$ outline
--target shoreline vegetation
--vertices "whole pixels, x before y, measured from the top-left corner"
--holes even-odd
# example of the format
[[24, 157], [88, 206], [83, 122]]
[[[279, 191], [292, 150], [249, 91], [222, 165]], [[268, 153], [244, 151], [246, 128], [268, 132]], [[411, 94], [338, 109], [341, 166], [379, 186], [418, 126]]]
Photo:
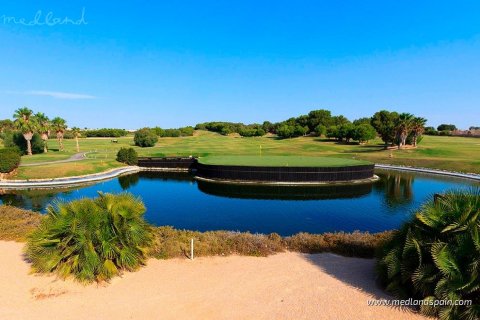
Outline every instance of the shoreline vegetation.
[[[360, 145], [339, 143], [332, 140], [315, 137], [301, 137], [289, 139], [277, 139], [271, 136], [242, 138], [233, 135], [227, 136], [205, 131], [195, 131], [193, 136], [170, 138], [160, 138], [155, 147], [147, 148], [141, 148], [133, 146], [133, 136], [116, 138], [117, 142], [112, 143], [110, 138], [79, 138], [81, 152], [88, 152], [86, 159], [73, 162], [52, 164], [30, 167], [19, 167], [16, 176], [8, 176], [8, 179], [43, 179], [77, 176], [101, 172], [110, 169], [125, 166], [115, 160], [117, 152], [122, 147], [128, 148], [133, 147], [138, 153], [139, 157], [183, 156], [195, 156], [204, 157], [212, 155], [219, 156], [229, 155], [260, 156], [284, 156], [291, 155], [313, 157], [328, 157], [361, 160], [377, 163], [453, 171], [465, 173], [480, 173], [480, 159], [471, 152], [479, 148], [479, 140], [472, 138], [440, 136], [424, 136], [422, 143], [416, 148], [385, 150], [379, 138], [367, 144]], [[21, 157], [22, 164], [50, 161], [64, 160], [76, 153], [75, 140], [64, 140], [65, 151], [60, 152], [52, 148], [49, 153]]]
[[[267, 256], [281, 252], [290, 251], [304, 253], [318, 253], [329, 252], [351, 257], [368, 258], [373, 258], [378, 247], [393, 234], [393, 230], [379, 233], [357, 232], [347, 233], [343, 232], [319, 234], [299, 233], [285, 238], [275, 233], [269, 234], [254, 234], [246, 232], [239, 232], [219, 230], [202, 232], [196, 231], [175, 229], [169, 226], [152, 227], [155, 238], [151, 257], [162, 259], [188, 257], [190, 240], [195, 239], [195, 257], [210, 256], [224, 256], [234, 254], [252, 256]], [[40, 224], [46, 216], [36, 212], [5, 205], [0, 205], [0, 240], [7, 241], [26, 242], [29, 236]]]

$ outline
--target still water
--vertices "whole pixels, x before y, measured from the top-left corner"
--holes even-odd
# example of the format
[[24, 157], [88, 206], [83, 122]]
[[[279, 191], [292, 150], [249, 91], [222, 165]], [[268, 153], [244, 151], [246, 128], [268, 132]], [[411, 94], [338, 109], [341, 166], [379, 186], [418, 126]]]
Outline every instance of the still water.
[[468, 188], [478, 184], [473, 181], [414, 173], [406, 173], [377, 170], [380, 181], [370, 184], [350, 186], [308, 187], [273, 187], [220, 185], [196, 181], [190, 174], [154, 173], [143, 173], [125, 176], [96, 184], [69, 189], [31, 190], [16, 191], [8, 190], [0, 190], [0, 202], [45, 213], [46, 207], [58, 200], [68, 201], [85, 197], [95, 197], [98, 191], [115, 193], [127, 191], [141, 197], [147, 208], [145, 219], [156, 225], [169, 225], [177, 228], [203, 231], [216, 230], [249, 231], [255, 233], [267, 233], [276, 232], [284, 236], [302, 232], [318, 233], [334, 231], [343, 231], [350, 232], [355, 230], [376, 232], [398, 228], [426, 200], [435, 193], [441, 193], [451, 189]]

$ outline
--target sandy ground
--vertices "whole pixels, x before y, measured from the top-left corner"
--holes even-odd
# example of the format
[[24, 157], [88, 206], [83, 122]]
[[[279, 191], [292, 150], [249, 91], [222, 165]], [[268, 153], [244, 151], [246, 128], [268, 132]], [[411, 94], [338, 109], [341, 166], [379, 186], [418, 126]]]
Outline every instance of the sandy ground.
[[426, 319], [409, 311], [396, 308], [367, 306], [367, 300], [375, 298], [389, 298], [375, 286], [373, 270], [374, 261], [369, 259], [347, 258], [331, 254], [310, 255], [294, 253], [284, 253], [264, 258], [232, 256], [224, 257], [198, 258], [192, 261], [186, 259], [150, 260], [146, 267], [135, 273], [127, 273], [121, 278], [115, 278], [110, 284], [83, 286], [72, 281], [62, 281], [50, 276], [29, 275], [29, 266], [22, 258], [22, 244], [0, 241], [0, 319], [197, 319], [391, 319]]

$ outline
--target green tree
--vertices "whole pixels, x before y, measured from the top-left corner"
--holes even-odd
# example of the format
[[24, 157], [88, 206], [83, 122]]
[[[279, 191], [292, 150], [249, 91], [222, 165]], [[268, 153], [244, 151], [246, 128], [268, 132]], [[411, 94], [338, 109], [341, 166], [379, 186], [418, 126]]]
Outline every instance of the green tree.
[[44, 144], [44, 153], [48, 153], [48, 141], [50, 133], [51, 126], [49, 118], [43, 113], [38, 112], [38, 113], [34, 114], [38, 124], [38, 131]]
[[153, 237], [152, 229], [144, 220], [145, 207], [141, 200], [127, 193], [116, 195], [99, 193], [99, 197], [95, 199], [86, 198], [68, 203], [59, 203], [54, 207], [50, 206], [47, 210], [47, 217], [41, 221], [41, 225], [31, 235], [26, 246], [26, 255], [31, 262], [33, 271], [41, 273], [54, 273], [63, 278], [73, 277], [81, 282], [105, 281], [119, 274], [124, 270], [132, 271], [137, 269], [145, 263]]
[[32, 155], [32, 151], [31, 142], [34, 133], [37, 128], [37, 124], [33, 115], [33, 111], [25, 107], [24, 108], [20, 108], [16, 110], [14, 114], [15, 122], [15, 126], [22, 134], [24, 138], [27, 142], [27, 155]]
[[289, 138], [293, 137], [295, 129], [294, 126], [292, 126], [287, 124], [283, 124], [279, 126], [276, 131], [277, 135], [281, 138]]
[[329, 110], [321, 109], [319, 110], [314, 110], [309, 112], [308, 117], [308, 127], [310, 131], [314, 131], [315, 129], [318, 125], [322, 125], [326, 127], [328, 127], [332, 125], [332, 118], [331, 113]]
[[367, 141], [372, 140], [377, 136], [377, 134], [375, 128], [374, 128], [368, 123], [361, 123], [361, 124], [354, 126], [354, 135], [353, 139], [359, 141], [359, 143], [369, 142]]
[[390, 112], [385, 110], [380, 111], [375, 113], [371, 119], [371, 124], [375, 129], [385, 143], [385, 149], [387, 149], [389, 145], [394, 143], [396, 135], [396, 122], [398, 117], [398, 113], [394, 112]]
[[413, 138], [412, 143], [413, 141], [413, 146], [417, 147], [418, 138], [421, 136], [425, 129], [425, 125], [427, 121], [425, 118], [418, 117], [414, 117], [412, 120], [411, 126], [411, 130]]
[[63, 120], [65, 119], [59, 117], [55, 117], [51, 122], [52, 129], [56, 132], [56, 136], [59, 144], [59, 149], [60, 151], [64, 151], [64, 147], [63, 142], [64, 134], [67, 127], [66, 120]]
[[401, 113], [397, 119], [396, 120], [395, 125], [396, 135], [398, 143], [398, 148], [400, 149], [404, 146], [406, 145], [406, 140], [410, 131], [412, 130], [414, 116], [412, 114], [408, 113]]
[[424, 314], [442, 319], [480, 319], [480, 189], [472, 189], [452, 192], [439, 196], [422, 206], [415, 216], [408, 222], [389, 240], [385, 243], [378, 260], [378, 272], [380, 280], [389, 292], [403, 299], [410, 297], [427, 301], [440, 300], [472, 300], [472, 306], [454, 306], [450, 305], [430, 306], [422, 306], [421, 310]]
[[455, 125], [451, 124], [442, 124], [437, 127], [438, 132], [439, 131], [453, 131], [457, 130], [457, 127]]
[[136, 146], [145, 147], [153, 147], [158, 142], [158, 138], [154, 131], [148, 128], [144, 128], [135, 132], [134, 138], [134, 142]]
[[321, 137], [319, 136], [326, 135], [327, 131], [327, 127], [324, 125], [321, 124], [316, 127], [315, 128], [315, 135]]

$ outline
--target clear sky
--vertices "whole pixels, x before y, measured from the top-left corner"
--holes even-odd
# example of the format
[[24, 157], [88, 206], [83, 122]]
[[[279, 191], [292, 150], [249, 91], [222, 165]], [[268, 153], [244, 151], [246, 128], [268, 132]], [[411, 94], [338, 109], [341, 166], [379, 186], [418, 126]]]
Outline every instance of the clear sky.
[[[429, 119], [429, 125], [453, 123], [462, 128], [480, 124], [480, 1], [292, 1], [36, 1], [2, 0], [0, 4], [0, 118], [10, 118], [15, 109], [23, 106], [66, 118], [71, 126], [88, 127], [120, 127], [130, 129], [146, 126], [174, 127], [216, 120], [246, 122], [278, 121], [324, 107], [352, 119], [370, 115], [381, 109], [410, 112]], [[69, 24], [41, 25], [51, 11], [50, 24], [54, 24], [54, 18], [77, 20], [83, 15], [84, 19], [77, 25]], [[39, 19], [33, 20], [40, 9]]]

